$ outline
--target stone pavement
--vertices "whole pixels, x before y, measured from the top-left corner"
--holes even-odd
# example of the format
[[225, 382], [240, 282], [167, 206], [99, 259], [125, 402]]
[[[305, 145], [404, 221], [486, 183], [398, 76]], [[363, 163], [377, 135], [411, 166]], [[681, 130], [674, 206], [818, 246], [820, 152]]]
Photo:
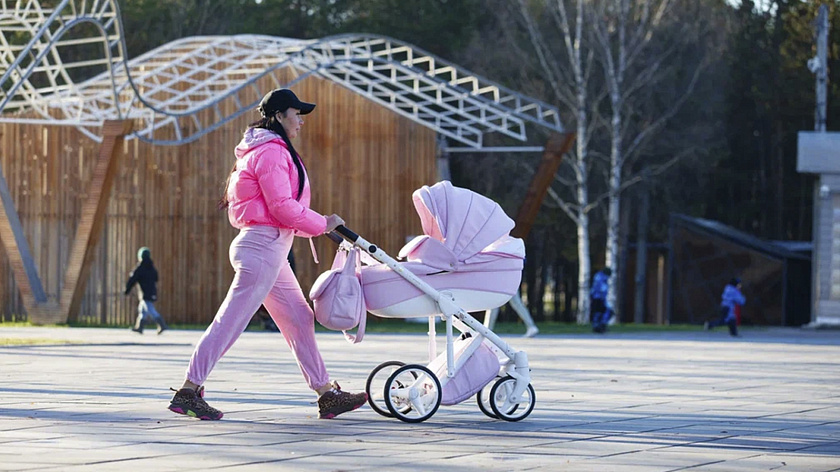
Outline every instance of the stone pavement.
[[[537, 401], [533, 414], [519, 423], [492, 420], [480, 412], [473, 397], [456, 406], [444, 406], [428, 421], [414, 425], [380, 416], [367, 406], [333, 420], [317, 420], [315, 404], [280, 334], [248, 331], [222, 360], [207, 383], [208, 400], [227, 414], [218, 422], [200, 421], [170, 413], [166, 408], [171, 393], [167, 388], [179, 386], [198, 331], [169, 331], [157, 337], [152, 330], [141, 336], [124, 330], [69, 328], [5, 328], [0, 325], [0, 338], [34, 338], [77, 342], [0, 347], [0, 470], [90, 471], [275, 470], [348, 471], [353, 470], [462, 471], [485, 470], [607, 471], [823, 471], [840, 470], [840, 331], [811, 331], [796, 329], [746, 330], [743, 338], [733, 339], [722, 331], [560, 336], [538, 336], [532, 339], [507, 338], [513, 347], [529, 352]], [[318, 333], [319, 341], [330, 372], [349, 391], [363, 390], [369, 371], [386, 359], [422, 363], [427, 353], [427, 336], [368, 334], [360, 345], [349, 345], [340, 334]]]

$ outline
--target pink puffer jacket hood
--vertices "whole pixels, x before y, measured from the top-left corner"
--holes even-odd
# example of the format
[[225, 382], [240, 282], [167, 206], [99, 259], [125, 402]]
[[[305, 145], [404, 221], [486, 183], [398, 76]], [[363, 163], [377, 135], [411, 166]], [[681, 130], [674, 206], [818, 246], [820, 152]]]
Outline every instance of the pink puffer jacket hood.
[[231, 225], [240, 229], [249, 226], [263, 225], [294, 229], [298, 236], [311, 237], [323, 234], [326, 228], [326, 218], [309, 208], [311, 196], [308, 178], [305, 174], [304, 188], [299, 200], [295, 198], [299, 187], [298, 172], [291, 155], [281, 137], [272, 131], [260, 128], [249, 128], [235, 149], [237, 161], [236, 168], [231, 176], [227, 194], [229, 203], [228, 214]]

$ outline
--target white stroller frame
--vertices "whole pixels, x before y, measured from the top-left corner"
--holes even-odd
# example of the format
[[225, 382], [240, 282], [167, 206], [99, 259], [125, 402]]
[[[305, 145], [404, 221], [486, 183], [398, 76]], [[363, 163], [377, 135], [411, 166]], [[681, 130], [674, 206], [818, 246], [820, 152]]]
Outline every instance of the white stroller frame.
[[[436, 302], [442, 314], [429, 316], [429, 345], [428, 349], [430, 365], [439, 357], [437, 353], [435, 319], [440, 315], [446, 323], [446, 350], [439, 356], [446, 356], [446, 378], [440, 379], [427, 367], [416, 365], [404, 366], [392, 374], [385, 384], [383, 393], [390, 415], [378, 408], [371, 398], [370, 405], [383, 416], [395, 416], [406, 422], [418, 422], [426, 420], [434, 414], [440, 405], [442, 387], [450, 381], [463, 365], [485, 340], [491, 342], [495, 354], [505, 356], [500, 360], [499, 379], [493, 386], [487, 399], [488, 404], [483, 403], [481, 389], [477, 398], [480, 409], [488, 416], [509, 421], [518, 421], [528, 416], [534, 407], [535, 399], [526, 352], [515, 350], [491, 330], [456, 304], [452, 295], [446, 290], [437, 290], [408, 270], [381, 249], [342, 225], [327, 236], [337, 242], [345, 240], [387, 266]], [[416, 380], [411, 386], [396, 379], [401, 371], [407, 368], [424, 371], [437, 381], [437, 398], [431, 409], [424, 404], [415, 390], [422, 386], [415, 385], [421, 381], [416, 372], [411, 372]], [[453, 327], [477, 337], [455, 360]], [[368, 387], [380, 368], [388, 365], [392, 366], [402, 364], [394, 361], [384, 363], [372, 372], [368, 381]], [[395, 405], [392, 397], [402, 392], [406, 394], [402, 404]], [[414, 418], [408, 414], [412, 412], [420, 416]], [[524, 402], [524, 408], [519, 408]]]

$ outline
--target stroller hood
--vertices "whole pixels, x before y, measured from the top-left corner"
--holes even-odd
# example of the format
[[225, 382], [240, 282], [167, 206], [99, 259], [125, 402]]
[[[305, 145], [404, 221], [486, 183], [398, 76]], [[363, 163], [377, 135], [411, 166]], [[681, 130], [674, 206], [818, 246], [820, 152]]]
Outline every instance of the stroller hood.
[[[421, 221], [424, 235], [415, 237], [402, 248], [399, 257], [407, 260], [399, 264], [401, 268], [416, 275], [436, 290], [448, 290], [458, 306], [467, 311], [478, 311], [497, 307], [506, 303], [519, 288], [526, 249], [522, 240], [508, 235], [515, 224], [496, 202], [469, 190], [455, 187], [449, 181], [442, 181], [430, 187], [425, 186], [413, 192], [413, 202]], [[407, 281], [401, 273], [384, 264], [372, 264], [361, 268], [362, 285], [367, 309], [377, 315], [388, 317], [425, 316], [441, 313], [436, 301]]]
[[515, 224], [495, 201], [466, 189], [453, 186], [449, 181], [441, 181], [430, 187], [424, 186], [413, 193], [413, 202], [420, 219], [425, 234], [441, 242], [457, 260], [462, 262], [468, 260], [510, 232]]

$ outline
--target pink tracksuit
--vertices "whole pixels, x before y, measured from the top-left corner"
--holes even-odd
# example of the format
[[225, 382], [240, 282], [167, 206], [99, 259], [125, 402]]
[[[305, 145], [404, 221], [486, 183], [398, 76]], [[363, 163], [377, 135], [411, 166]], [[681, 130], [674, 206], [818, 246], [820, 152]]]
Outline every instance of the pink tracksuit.
[[289, 265], [287, 257], [295, 236], [310, 237], [323, 234], [326, 228], [326, 218], [309, 208], [311, 195], [307, 177], [300, 200], [295, 199], [299, 182], [296, 168], [282, 138], [268, 130], [251, 127], [235, 150], [237, 164], [228, 187], [228, 214], [230, 223], [241, 231], [231, 244], [229, 254], [235, 276], [225, 299], [195, 348], [186, 374], [189, 381], [199, 385], [203, 384], [218, 361], [240, 336], [261, 304], [265, 306], [290, 347], [309, 387], [315, 390], [327, 384], [329, 379], [314, 336], [314, 315]]

